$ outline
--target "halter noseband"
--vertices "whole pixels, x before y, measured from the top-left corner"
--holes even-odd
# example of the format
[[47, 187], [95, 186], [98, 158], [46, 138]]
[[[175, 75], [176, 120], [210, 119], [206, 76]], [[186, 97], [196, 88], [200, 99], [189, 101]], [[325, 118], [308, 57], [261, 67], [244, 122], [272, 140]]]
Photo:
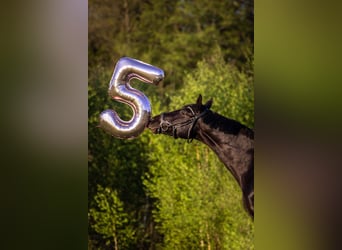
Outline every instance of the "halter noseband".
[[161, 114], [161, 121], [159, 127], [157, 131], [159, 133], [166, 132], [171, 126], [172, 128], [173, 136], [176, 140], [178, 138], [177, 135], [177, 128], [183, 127], [188, 125], [191, 124], [191, 125], [188, 130], [188, 134], [187, 139], [188, 143], [193, 142], [191, 141], [195, 138], [192, 137], [191, 139], [191, 135], [194, 127], [197, 121], [202, 117], [208, 112], [208, 109], [207, 108], [202, 112], [198, 115], [197, 116], [191, 107], [186, 107], [192, 112], [193, 116], [193, 117], [186, 121], [172, 124], [168, 121], [164, 120], [164, 113]]

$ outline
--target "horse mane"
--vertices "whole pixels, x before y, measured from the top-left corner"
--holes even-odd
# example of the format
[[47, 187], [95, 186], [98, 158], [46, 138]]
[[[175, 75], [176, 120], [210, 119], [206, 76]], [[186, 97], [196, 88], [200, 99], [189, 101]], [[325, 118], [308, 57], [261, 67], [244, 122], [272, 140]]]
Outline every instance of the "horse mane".
[[212, 128], [223, 132], [229, 134], [237, 135], [239, 134], [243, 134], [247, 137], [251, 139], [254, 139], [254, 131], [246, 126], [232, 119], [230, 119], [210, 110], [210, 111], [207, 116], [203, 117], [204, 124], [205, 123]]

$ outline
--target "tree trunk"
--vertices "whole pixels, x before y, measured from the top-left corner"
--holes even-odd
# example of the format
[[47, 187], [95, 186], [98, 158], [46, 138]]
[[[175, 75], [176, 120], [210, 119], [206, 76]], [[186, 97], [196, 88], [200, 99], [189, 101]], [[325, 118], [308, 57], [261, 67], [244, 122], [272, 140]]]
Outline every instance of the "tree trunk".
[[116, 234], [114, 234], [114, 250], [118, 250], [118, 244]]
[[210, 236], [208, 232], [208, 223], [206, 223], [206, 227], [207, 231], [206, 229], [207, 233], [206, 233], [208, 244], [208, 250], [211, 250], [210, 240]]
[[128, 4], [127, 0], [124, 0], [124, 23], [126, 38], [126, 42], [128, 46], [130, 42], [130, 26], [129, 13]]

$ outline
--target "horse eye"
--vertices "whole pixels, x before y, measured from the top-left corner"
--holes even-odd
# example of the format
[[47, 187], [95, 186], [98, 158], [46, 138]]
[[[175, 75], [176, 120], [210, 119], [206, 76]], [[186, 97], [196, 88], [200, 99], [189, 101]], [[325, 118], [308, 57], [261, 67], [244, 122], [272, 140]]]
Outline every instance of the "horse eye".
[[187, 113], [192, 115], [193, 117], [195, 114], [193, 110], [189, 105], [187, 108], [186, 106]]

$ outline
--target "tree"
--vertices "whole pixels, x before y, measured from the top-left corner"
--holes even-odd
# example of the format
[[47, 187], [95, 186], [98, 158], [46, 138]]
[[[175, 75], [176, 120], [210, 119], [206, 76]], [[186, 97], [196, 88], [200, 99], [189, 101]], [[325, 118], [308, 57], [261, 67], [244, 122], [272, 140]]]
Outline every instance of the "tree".
[[[142, 248], [142, 246], [152, 244], [155, 236], [151, 216], [151, 211], [153, 206], [146, 195], [142, 181], [142, 177], [148, 169], [148, 157], [146, 156], [149, 152], [149, 138], [145, 136], [148, 131], [135, 140], [121, 140], [113, 137], [106, 133], [98, 127], [98, 118], [101, 111], [110, 108], [115, 109], [122, 118], [126, 119], [131, 116], [130, 111], [126, 106], [113, 101], [108, 97], [107, 88], [104, 83], [107, 78], [110, 74], [99, 72], [97, 76], [92, 78], [88, 88], [88, 111], [89, 115], [88, 124], [88, 209], [98, 209], [97, 203], [94, 198], [98, 195], [98, 190], [97, 185], [115, 190], [118, 197], [124, 206], [124, 211], [131, 216], [136, 235], [136, 243], [130, 249]], [[97, 232], [93, 230], [94, 220], [89, 220], [89, 237], [91, 242], [98, 242], [94, 245], [98, 248], [103, 245], [105, 241], [101, 240]], [[97, 84], [97, 88], [92, 87]]]
[[139, 18], [142, 1], [134, 0], [124, 0], [120, 1], [104, 0], [90, 0], [88, 6], [89, 17], [88, 18], [89, 22], [88, 35], [88, 44], [89, 65], [90, 69], [98, 66], [107, 67], [111, 67], [116, 58], [118, 58], [124, 55], [130, 55], [132, 46], [130, 36], [135, 30]]
[[179, 88], [185, 71], [196, 68], [197, 62], [207, 55], [212, 53], [213, 46], [219, 46], [222, 50], [224, 61], [236, 66], [241, 70], [253, 75], [253, 67], [251, 60], [254, 51], [253, 47], [254, 37], [254, 8], [253, 1], [249, 0], [208, 1], [204, 0], [190, 1], [172, 1], [162, 0], [136, 1], [108, 1], [90, 0], [89, 5], [89, 60], [90, 72], [99, 65], [110, 69], [121, 56], [130, 56], [163, 68], [167, 76], [162, 86], [156, 90], [160, 95]]
[[168, 87], [168, 91], [179, 88], [185, 71], [196, 68], [197, 62], [207, 55], [212, 53], [212, 50], [216, 45], [222, 48], [223, 57], [225, 61], [235, 65], [241, 70], [252, 73], [250, 59], [253, 53], [253, 24], [254, 20], [253, 5], [253, 1], [209, 1], [182, 1], [152, 0], [149, 2], [142, 4], [142, 11], [139, 17], [139, 23], [132, 34], [132, 45], [136, 49], [135, 54], [139, 55], [141, 59], [158, 65], [162, 65], [165, 70], [167, 77], [164, 82], [165, 87]]
[[202, 94], [204, 98], [213, 98], [214, 100], [212, 108], [214, 110], [218, 110], [220, 114], [236, 120], [251, 128], [255, 127], [254, 126], [254, 77], [242, 72], [236, 67], [224, 61], [223, 56], [224, 56], [220, 47], [216, 47], [212, 54], [206, 56], [203, 60], [199, 61], [195, 70], [187, 72], [183, 79], [183, 88], [177, 91], [177, 94], [173, 93], [169, 96], [173, 101], [170, 108], [173, 109], [179, 108], [179, 104], [183, 102], [193, 103], [199, 95], [197, 94]]
[[117, 196], [117, 192], [112, 190], [109, 188], [104, 188], [98, 185], [98, 192], [94, 198], [97, 206], [97, 208], [91, 208], [88, 215], [94, 222], [92, 225], [96, 232], [102, 235], [107, 240], [105, 245], [113, 245], [114, 250], [126, 249], [128, 245], [133, 243], [135, 238], [134, 231], [132, 225], [132, 218], [130, 218], [128, 214], [124, 212], [123, 204]]

